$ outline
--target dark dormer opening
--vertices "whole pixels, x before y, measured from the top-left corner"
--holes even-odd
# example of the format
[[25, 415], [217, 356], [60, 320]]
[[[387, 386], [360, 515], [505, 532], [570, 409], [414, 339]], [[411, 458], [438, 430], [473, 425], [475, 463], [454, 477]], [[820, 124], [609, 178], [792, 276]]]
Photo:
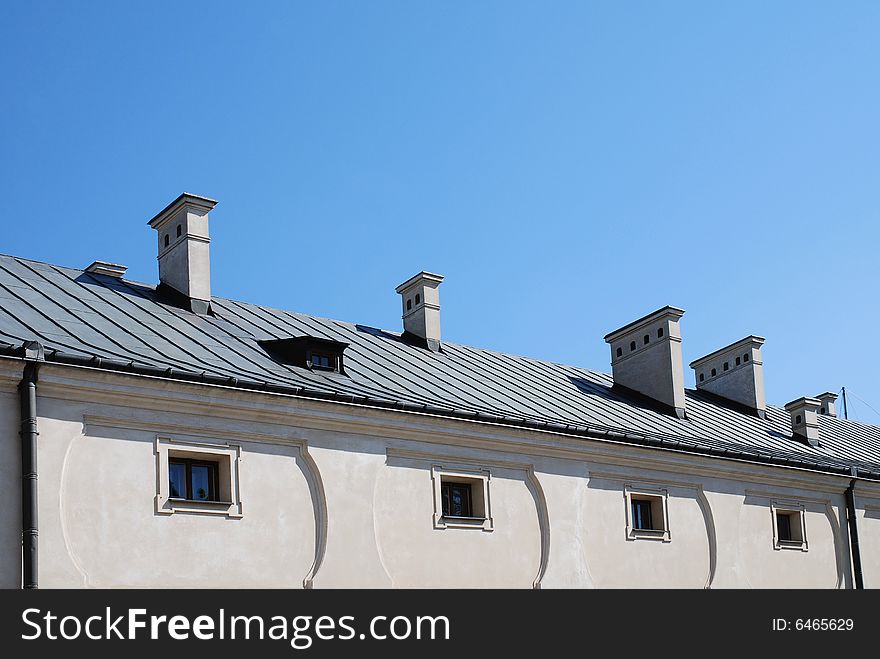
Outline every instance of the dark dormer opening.
[[276, 361], [286, 365], [321, 371], [344, 373], [343, 353], [349, 344], [319, 337], [304, 336], [290, 338], [259, 341], [260, 346]]

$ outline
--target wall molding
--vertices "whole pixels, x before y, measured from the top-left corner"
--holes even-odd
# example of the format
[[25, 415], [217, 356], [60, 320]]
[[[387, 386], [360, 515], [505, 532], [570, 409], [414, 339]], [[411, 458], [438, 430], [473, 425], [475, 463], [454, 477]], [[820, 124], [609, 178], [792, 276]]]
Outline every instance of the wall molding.
[[[375, 437], [452, 445], [527, 455], [534, 457], [576, 460], [644, 469], [647, 461], [650, 469], [697, 476], [743, 480], [774, 485], [782, 484], [827, 493], [841, 493], [847, 488], [849, 477], [802, 469], [761, 464], [719, 457], [708, 457], [657, 447], [644, 447], [598, 438], [586, 438], [561, 432], [515, 428], [483, 421], [463, 421], [417, 412], [393, 412], [337, 402], [312, 401], [279, 394], [246, 392], [217, 386], [214, 393], [224, 392], [237, 401], [212, 400], [211, 419], [247, 420], [308, 430], [322, 430]], [[139, 407], [204, 416], [203, 396], [190, 396], [188, 400], [180, 400], [189, 393], [202, 392], [205, 385], [159, 381], [164, 385], [159, 395], [142, 387], [137, 392]], [[111, 404], [114, 399], [121, 405], [130, 407], [131, 395], [108, 383], [58, 378], [57, 374], [49, 374], [41, 383], [41, 394], [71, 401], [71, 387], [82, 393], [97, 394], [86, 401]], [[864, 496], [870, 496], [873, 489], [880, 498], [880, 483], [862, 481]], [[99, 371], [96, 376], [110, 379], [133, 378]], [[259, 409], [254, 408], [253, 400], [259, 401]], [[269, 436], [266, 441], [279, 441]], [[278, 406], [269, 406], [270, 400]]]

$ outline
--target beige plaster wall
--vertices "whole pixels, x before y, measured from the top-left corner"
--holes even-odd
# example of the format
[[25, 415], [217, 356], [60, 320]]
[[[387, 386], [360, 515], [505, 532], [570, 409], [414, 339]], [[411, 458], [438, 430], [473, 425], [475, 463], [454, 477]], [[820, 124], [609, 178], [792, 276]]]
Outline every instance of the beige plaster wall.
[[21, 456], [19, 432], [19, 398], [11, 386], [10, 390], [0, 392], [0, 499], [4, 502], [0, 509], [0, 588], [19, 588], [21, 584]]
[[[66, 400], [70, 387], [53, 387], [47, 376], [39, 403], [40, 525], [40, 587], [505, 587], [515, 588], [600, 587], [840, 587], [851, 583], [842, 493], [847, 479], [818, 478], [788, 471], [553, 437], [447, 421], [370, 412], [352, 420], [342, 406], [217, 391], [164, 383], [154, 397], [83, 392], [81, 401]], [[157, 470], [155, 448], [157, 434], [183, 440], [222, 442], [241, 446], [241, 518], [189, 513], [156, 513]], [[454, 470], [486, 470], [490, 475], [492, 530], [434, 527], [433, 466]], [[5, 587], [18, 587], [20, 518], [18, 442], [5, 442], [0, 469], [10, 504], [0, 511], [0, 578]], [[670, 542], [627, 538], [625, 492], [626, 485], [667, 492]], [[806, 511], [808, 552], [773, 548], [771, 500], [801, 501]], [[871, 550], [880, 542], [880, 499], [860, 517], [866, 583], [877, 587], [880, 565]], [[17, 397], [0, 394], [4, 437], [17, 437]], [[538, 442], [546, 440], [558, 455], [540, 452]], [[192, 393], [194, 403], [171, 399]]]

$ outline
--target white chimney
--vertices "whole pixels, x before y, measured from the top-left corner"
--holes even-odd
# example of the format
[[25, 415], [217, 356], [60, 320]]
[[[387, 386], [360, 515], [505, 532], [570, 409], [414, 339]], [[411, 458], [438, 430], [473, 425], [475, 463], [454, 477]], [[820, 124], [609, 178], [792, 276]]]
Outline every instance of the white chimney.
[[611, 345], [613, 379], [615, 386], [622, 386], [642, 394], [662, 404], [680, 418], [685, 418], [685, 398], [684, 375], [679, 322], [685, 311], [674, 307], [668, 306], [633, 322], [605, 336], [605, 341]]
[[185, 307], [201, 315], [209, 312], [211, 299], [208, 214], [218, 203], [214, 200], [184, 192], [150, 221], [149, 225], [157, 231], [160, 288], [163, 284], [180, 295]]
[[443, 276], [422, 271], [397, 287], [396, 292], [401, 295], [402, 300], [404, 331], [404, 338], [435, 352], [440, 351], [440, 321], [439, 286], [443, 280]]
[[798, 437], [807, 441], [810, 445], [815, 447], [819, 446], [819, 438], [818, 411], [822, 402], [818, 398], [803, 397], [785, 405], [785, 410], [790, 413], [793, 434]]
[[744, 406], [753, 411], [761, 418], [765, 417], [766, 411], [763, 367], [761, 348], [765, 339], [757, 336], [749, 336], [690, 363], [690, 367], [694, 369], [697, 389], [709, 392]]
[[835, 417], [837, 416], [836, 411], [836, 400], [839, 396], [837, 394], [830, 392], [825, 392], [815, 396], [820, 402], [819, 414]]

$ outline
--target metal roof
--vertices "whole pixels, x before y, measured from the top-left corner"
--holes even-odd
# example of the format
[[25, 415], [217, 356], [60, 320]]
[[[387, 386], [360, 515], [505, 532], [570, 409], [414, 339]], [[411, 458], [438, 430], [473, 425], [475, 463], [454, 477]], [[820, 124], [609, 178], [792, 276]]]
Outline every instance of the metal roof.
[[[116, 370], [370, 404], [395, 409], [428, 411], [460, 418], [477, 419], [727, 457], [846, 473], [854, 466], [862, 477], [880, 478], [880, 427], [820, 415], [821, 447], [812, 447], [792, 437], [789, 413], [769, 404], [765, 420], [747, 413], [707, 393], [689, 389], [686, 393], [687, 420], [677, 419], [640, 398], [618, 390], [607, 373], [444, 342], [440, 354], [403, 342], [400, 333], [215, 297], [211, 300], [213, 315], [198, 315], [170, 304], [154, 286], [0, 254], [0, 353], [15, 354], [24, 341], [39, 341], [44, 347], [47, 361], [88, 365]], [[348, 344], [345, 354], [345, 376], [277, 363], [257, 342], [309, 335]]]

